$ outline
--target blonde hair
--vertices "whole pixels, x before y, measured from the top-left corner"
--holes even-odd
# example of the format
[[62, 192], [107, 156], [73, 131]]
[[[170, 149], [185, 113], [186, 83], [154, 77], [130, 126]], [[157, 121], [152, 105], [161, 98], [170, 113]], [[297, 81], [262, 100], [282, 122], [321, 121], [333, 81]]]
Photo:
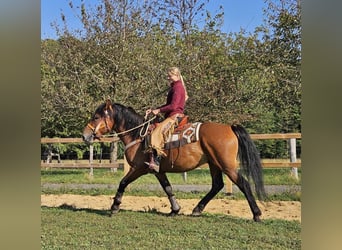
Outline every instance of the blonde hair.
[[187, 93], [187, 90], [185, 85], [184, 82], [183, 78], [180, 71], [178, 67], [170, 67], [168, 73], [174, 75], [175, 75], [179, 77], [185, 90], [185, 100], [186, 102], [189, 97]]

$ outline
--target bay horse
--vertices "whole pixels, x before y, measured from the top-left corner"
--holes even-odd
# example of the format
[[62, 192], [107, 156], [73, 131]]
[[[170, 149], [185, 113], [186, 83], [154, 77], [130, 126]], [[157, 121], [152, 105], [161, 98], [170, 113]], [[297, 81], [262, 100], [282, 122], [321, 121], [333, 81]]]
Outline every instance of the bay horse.
[[[160, 184], [167, 195], [171, 206], [170, 216], [178, 214], [180, 207], [173, 193], [171, 185], [166, 175], [167, 172], [178, 173], [190, 171], [205, 163], [208, 163], [212, 180], [212, 186], [209, 192], [199, 202], [192, 211], [192, 215], [196, 216], [201, 214], [207, 204], [224, 186], [222, 173], [226, 174], [238, 187], [246, 197], [253, 216], [253, 221], [260, 222], [261, 211], [258, 206], [254, 197], [249, 181], [253, 181], [255, 186], [255, 191], [259, 200], [264, 200], [266, 197], [263, 181], [262, 167], [258, 151], [255, 146], [248, 133], [242, 125], [226, 125], [218, 123], [208, 122], [203, 122], [199, 129], [199, 140], [192, 143], [183, 145], [182, 147], [165, 150], [167, 157], [162, 158], [160, 165], [160, 172], [154, 173]], [[88, 144], [92, 143], [95, 139], [99, 139], [105, 135], [114, 131], [125, 146], [125, 156], [127, 161], [131, 167], [128, 173], [121, 179], [112, 205], [110, 209], [111, 215], [118, 212], [125, 189], [129, 184], [141, 176], [152, 172], [144, 162], [148, 162], [148, 154], [144, 154], [144, 139], [141, 135], [141, 129], [147, 129], [147, 125], [143, 116], [139, 115], [133, 108], [108, 101], [98, 106], [89, 122], [83, 130], [83, 140]], [[238, 165], [237, 157], [239, 157], [241, 167], [241, 171], [238, 171]]]

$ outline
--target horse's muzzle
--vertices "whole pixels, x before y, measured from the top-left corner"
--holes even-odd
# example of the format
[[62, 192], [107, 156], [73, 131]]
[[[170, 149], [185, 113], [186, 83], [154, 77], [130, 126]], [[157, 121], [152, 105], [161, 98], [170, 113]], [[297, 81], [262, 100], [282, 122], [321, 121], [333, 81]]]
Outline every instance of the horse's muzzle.
[[87, 144], [89, 144], [93, 143], [94, 139], [94, 135], [92, 134], [83, 134], [82, 137], [83, 141]]

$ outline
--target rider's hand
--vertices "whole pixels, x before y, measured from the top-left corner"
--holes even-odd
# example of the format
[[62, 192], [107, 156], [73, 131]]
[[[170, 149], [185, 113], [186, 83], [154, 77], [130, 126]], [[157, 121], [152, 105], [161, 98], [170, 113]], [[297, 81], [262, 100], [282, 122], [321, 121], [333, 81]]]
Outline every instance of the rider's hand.
[[146, 116], [152, 112], [152, 109], [147, 109], [149, 110], [146, 110], [145, 114]]
[[154, 115], [158, 115], [156, 114], [160, 113], [160, 109], [156, 109], [152, 110], [152, 112]]

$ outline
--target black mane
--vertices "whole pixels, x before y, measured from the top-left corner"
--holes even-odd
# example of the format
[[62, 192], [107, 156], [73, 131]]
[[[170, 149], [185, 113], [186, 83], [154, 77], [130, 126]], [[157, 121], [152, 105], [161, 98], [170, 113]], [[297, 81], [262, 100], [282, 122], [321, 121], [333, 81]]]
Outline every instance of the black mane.
[[[114, 130], [121, 126], [125, 129], [125, 131], [138, 127], [140, 125], [144, 122], [144, 118], [140, 115], [132, 108], [130, 107], [126, 107], [118, 103], [113, 103], [112, 106], [114, 111], [114, 115], [113, 117], [115, 125], [114, 126]], [[127, 133], [129, 134], [135, 139], [139, 137], [140, 135], [141, 128], [139, 128], [132, 130], [134, 131]]]

